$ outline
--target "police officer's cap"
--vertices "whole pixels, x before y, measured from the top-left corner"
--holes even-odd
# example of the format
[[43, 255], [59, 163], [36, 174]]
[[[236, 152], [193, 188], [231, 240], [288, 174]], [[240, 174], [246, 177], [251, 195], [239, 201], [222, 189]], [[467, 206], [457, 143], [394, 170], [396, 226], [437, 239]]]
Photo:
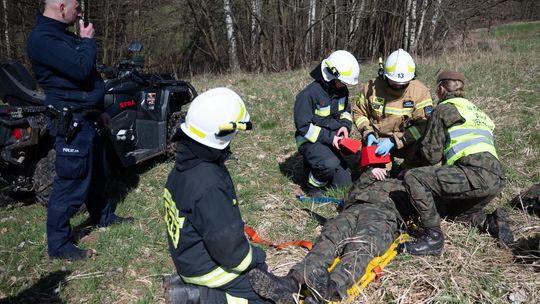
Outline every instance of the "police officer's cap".
[[440, 73], [439, 74], [437, 78], [437, 83], [438, 83], [443, 80], [458, 80], [462, 82], [465, 86], [465, 78], [461, 73], [454, 71], [449, 70], [445, 70]]

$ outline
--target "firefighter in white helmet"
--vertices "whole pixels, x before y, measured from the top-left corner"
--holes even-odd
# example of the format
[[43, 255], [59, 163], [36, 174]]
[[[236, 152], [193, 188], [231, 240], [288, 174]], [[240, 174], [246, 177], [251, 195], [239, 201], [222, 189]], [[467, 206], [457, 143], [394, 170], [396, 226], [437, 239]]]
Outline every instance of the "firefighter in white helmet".
[[344, 137], [348, 137], [352, 126], [352, 119], [351, 108], [348, 100], [349, 96], [348, 85], [357, 85], [360, 67], [354, 56], [349, 52], [342, 50], [338, 50], [322, 61], [310, 74], [314, 81], [297, 95], [294, 110], [294, 119], [296, 130], [295, 136], [298, 149], [304, 160], [304, 164], [309, 168], [309, 175], [307, 179], [306, 191], [309, 196], [316, 197], [324, 195], [323, 189], [328, 186], [335, 187], [345, 187], [351, 185], [351, 176], [347, 169], [345, 162], [339, 150], [339, 140]]
[[244, 234], [244, 223], [241, 216], [235, 189], [228, 171], [224, 163], [230, 155], [229, 145], [239, 130], [251, 129], [250, 116], [241, 97], [232, 90], [225, 88], [216, 88], [205, 92], [195, 98], [189, 107], [185, 120], [181, 125], [180, 141], [178, 145], [175, 165], [169, 175], [164, 192], [165, 218], [167, 227], [169, 250], [178, 275], [168, 281], [168, 294], [172, 303], [187, 303], [189, 297], [201, 298], [192, 300], [203, 303], [266, 303], [252, 289], [246, 274], [251, 269], [258, 267], [266, 270], [265, 253], [261, 248], [251, 245]]
[[416, 154], [415, 143], [423, 134], [427, 120], [433, 109], [433, 105], [428, 88], [418, 80], [415, 79], [416, 73], [416, 66], [411, 56], [402, 48], [390, 54], [384, 65], [380, 62], [379, 77], [369, 81], [363, 88], [358, 98], [352, 107], [354, 122], [367, 146], [377, 145], [376, 154], [385, 155], [391, 152], [392, 156], [404, 159], [400, 168], [393, 168], [393, 173], [397, 174], [400, 170], [419, 166], [426, 165]]

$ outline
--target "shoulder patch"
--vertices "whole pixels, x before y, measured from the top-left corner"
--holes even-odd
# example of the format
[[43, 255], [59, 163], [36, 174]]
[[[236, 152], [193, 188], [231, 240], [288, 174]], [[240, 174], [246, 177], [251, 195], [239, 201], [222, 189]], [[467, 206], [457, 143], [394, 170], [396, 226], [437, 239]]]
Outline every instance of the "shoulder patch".
[[403, 104], [403, 108], [414, 108], [414, 102], [409, 100], [410, 101], [404, 101]]
[[426, 106], [424, 109], [425, 114], [427, 117], [431, 116], [433, 109], [433, 107], [431, 106]]
[[383, 103], [385, 102], [385, 98], [381, 97], [375, 96], [375, 101], [380, 102], [378, 103]]

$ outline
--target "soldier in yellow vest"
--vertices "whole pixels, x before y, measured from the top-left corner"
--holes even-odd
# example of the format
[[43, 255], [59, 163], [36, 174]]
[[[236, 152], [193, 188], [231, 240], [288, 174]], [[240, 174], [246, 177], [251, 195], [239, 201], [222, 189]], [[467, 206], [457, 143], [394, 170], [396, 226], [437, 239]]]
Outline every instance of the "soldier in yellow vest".
[[493, 131], [495, 126], [491, 119], [476, 106], [464, 98], [465, 79], [462, 74], [452, 71], [443, 71], [437, 77], [437, 94], [439, 101], [428, 122], [425, 135], [420, 144], [420, 154], [432, 165], [442, 162], [443, 166], [429, 166], [408, 170], [404, 176], [404, 183], [413, 205], [418, 210], [422, 232], [415, 240], [405, 244], [405, 250], [412, 255], [437, 255], [441, 253], [444, 245], [444, 237], [440, 227], [441, 217], [469, 222], [497, 238], [502, 244], [509, 245], [513, 242], [513, 235], [506, 221], [506, 213], [502, 208], [486, 215], [482, 210], [494, 197], [500, 193], [504, 185], [504, 178], [502, 166], [498, 158], [494, 143]]
[[402, 49], [398, 49], [387, 58], [383, 68], [382, 62], [378, 77], [369, 81], [363, 88], [357, 102], [352, 104], [353, 120], [367, 146], [377, 144], [376, 154], [385, 155], [389, 153], [404, 160], [401, 167], [406, 169], [426, 165], [416, 154], [415, 143], [422, 137], [427, 120], [433, 109], [433, 105], [428, 88], [416, 78], [416, 67], [411, 55]]

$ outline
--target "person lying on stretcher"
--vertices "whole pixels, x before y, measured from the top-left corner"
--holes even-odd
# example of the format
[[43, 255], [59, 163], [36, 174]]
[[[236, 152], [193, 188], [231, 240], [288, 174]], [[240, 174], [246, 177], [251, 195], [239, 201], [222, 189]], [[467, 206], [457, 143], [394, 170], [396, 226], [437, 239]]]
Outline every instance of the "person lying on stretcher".
[[[373, 174], [362, 174], [360, 178], [356, 181], [346, 197], [343, 211], [337, 216], [326, 223], [313, 248], [302, 261], [292, 267], [288, 274], [283, 277], [278, 277], [267, 271], [256, 269], [250, 271], [249, 276], [253, 289], [262, 297], [278, 303], [297, 303], [300, 291], [305, 286], [312, 294], [305, 299], [303, 303], [324, 303], [328, 301], [344, 299], [347, 295], [347, 290], [362, 278], [370, 261], [375, 257], [382, 256], [405, 228], [405, 221], [415, 214], [402, 181], [389, 178], [382, 180]], [[329, 273], [328, 269], [337, 257], [341, 259]]]

